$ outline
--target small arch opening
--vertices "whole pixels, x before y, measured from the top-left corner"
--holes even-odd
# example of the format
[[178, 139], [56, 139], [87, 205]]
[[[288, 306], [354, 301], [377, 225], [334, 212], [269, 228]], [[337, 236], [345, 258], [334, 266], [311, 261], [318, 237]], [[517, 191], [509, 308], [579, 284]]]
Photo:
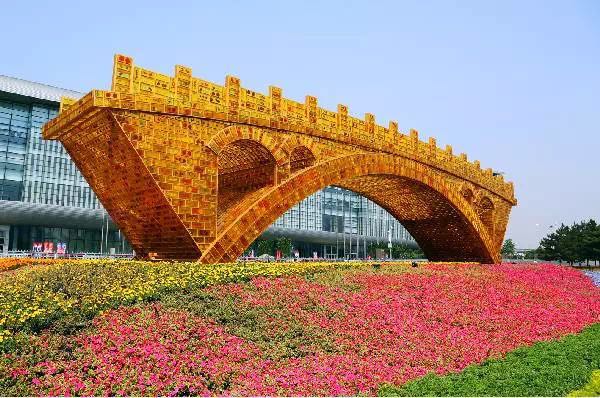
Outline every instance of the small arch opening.
[[465, 188], [467, 187], [461, 189], [461, 193], [462, 195], [468, 203], [472, 204], [474, 200], [474, 195], [473, 191], [469, 188]]
[[292, 152], [290, 156], [290, 173], [292, 174], [300, 170], [307, 168], [311, 166], [315, 163], [315, 157], [311, 151], [307, 147], [303, 146], [297, 146]]
[[231, 143], [222, 149], [218, 157], [218, 206], [217, 210], [218, 218], [229, 209], [239, 204], [250, 195], [266, 187], [273, 186], [275, 182], [276, 168], [276, 160], [267, 148], [255, 141], [243, 139]]
[[477, 207], [477, 213], [484, 226], [486, 227], [491, 234], [493, 234], [493, 219], [494, 205], [491, 199], [487, 196], [483, 196], [479, 201]]

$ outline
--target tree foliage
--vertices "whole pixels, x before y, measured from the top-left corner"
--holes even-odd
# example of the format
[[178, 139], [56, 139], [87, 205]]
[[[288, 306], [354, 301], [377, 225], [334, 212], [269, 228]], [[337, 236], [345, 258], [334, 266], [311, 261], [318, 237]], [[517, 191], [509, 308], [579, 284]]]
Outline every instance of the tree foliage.
[[276, 240], [275, 245], [276, 249], [281, 251], [283, 257], [291, 257], [292, 241], [287, 237], [281, 237]]
[[274, 255], [275, 249], [274, 245], [274, 241], [268, 240], [262, 240], [262, 239], [257, 241], [257, 251], [256, 255], [259, 256], [265, 254], [272, 255], [270, 256]]
[[600, 227], [595, 220], [591, 219], [588, 221], [583, 221], [579, 223], [575, 223], [571, 226], [561, 224], [561, 226], [541, 240], [538, 250], [538, 255], [542, 258], [548, 260], [566, 261], [571, 264], [578, 262], [600, 261]]
[[[413, 247], [403, 244], [392, 244], [392, 259], [420, 259], [425, 258], [423, 251], [417, 247]], [[373, 243], [368, 246], [367, 249], [368, 254], [374, 259], [376, 253], [376, 249], [384, 249], [386, 254], [389, 255], [389, 249], [387, 243], [382, 242], [378, 243]]]
[[[281, 251], [283, 257], [291, 257], [292, 242], [289, 238], [285, 237], [281, 237], [275, 240], [268, 239], [259, 239], [250, 247], [254, 247], [256, 251], [256, 256], [267, 254], [271, 256], [275, 256], [277, 250]], [[251, 250], [249, 248], [248, 252]]]
[[514, 257], [515, 253], [515, 245], [512, 239], [506, 239], [504, 243], [501, 250], [501, 254], [505, 257]]

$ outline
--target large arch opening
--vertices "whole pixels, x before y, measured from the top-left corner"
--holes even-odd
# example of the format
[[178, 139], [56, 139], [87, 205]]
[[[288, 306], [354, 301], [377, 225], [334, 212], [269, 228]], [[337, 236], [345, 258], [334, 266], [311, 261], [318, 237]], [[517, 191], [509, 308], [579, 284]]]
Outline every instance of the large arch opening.
[[492, 240], [476, 213], [452, 183], [436, 172], [424, 169], [417, 162], [387, 155], [365, 153], [343, 156], [317, 164], [293, 175], [281, 184], [263, 191], [261, 195], [238, 215], [233, 225], [225, 225], [218, 238], [201, 259], [205, 262], [233, 261], [265, 230], [281, 215], [292, 206], [311, 194], [329, 185], [340, 186], [366, 197], [385, 209], [401, 222], [414, 238], [430, 260], [439, 261], [461, 261], [494, 262], [498, 260], [498, 253], [494, 253]]
[[217, 224], [221, 224], [225, 215], [237, 206], [248, 205], [252, 202], [252, 198], [259, 196], [260, 191], [274, 185], [276, 176], [276, 160], [267, 148], [254, 140], [242, 139], [230, 143], [221, 150], [218, 156], [218, 191]]
[[415, 240], [430, 261], [442, 261], [449, 258], [459, 259], [463, 261], [482, 261], [482, 255], [486, 250], [476, 231], [461, 212], [441, 193], [423, 183], [410, 178], [391, 175], [368, 175], [347, 179], [335, 185], [355, 192], [376, 203], [387, 211], [399, 221]]
[[[275, 255], [287, 241], [292, 244], [293, 253], [297, 253], [302, 258], [347, 259], [388, 258], [391, 254], [394, 259], [425, 258], [416, 242], [400, 222], [390, 213], [366, 197], [350, 190], [335, 186], [328, 186], [305, 198], [288, 210], [274, 222], [260, 236], [245, 252], [246, 255]], [[392, 249], [387, 245], [392, 242]]]

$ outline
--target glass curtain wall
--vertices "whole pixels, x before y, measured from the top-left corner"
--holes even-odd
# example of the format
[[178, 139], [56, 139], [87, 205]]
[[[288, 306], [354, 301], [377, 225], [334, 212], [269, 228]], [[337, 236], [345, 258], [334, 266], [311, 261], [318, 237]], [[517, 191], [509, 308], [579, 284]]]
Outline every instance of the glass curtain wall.
[[25, 168], [23, 201], [33, 203], [80, 207], [92, 209], [101, 209], [100, 203], [60, 142], [54, 141], [42, 140], [41, 129], [46, 122], [56, 116], [57, 112], [55, 107], [34, 103], [31, 107], [31, 127], [27, 149]]
[[405, 228], [388, 212], [373, 202], [351, 191], [335, 187], [328, 187], [313, 194], [297, 204], [281, 216], [273, 225], [277, 227], [351, 234], [355, 234], [382, 239], [387, 242], [389, 229], [393, 240], [412, 240]]
[[[42, 126], [58, 114], [58, 106], [54, 104], [35, 102], [20, 102], [4, 96], [0, 101], [0, 200], [20, 201], [29, 203], [77, 207], [91, 209], [102, 209], [101, 204], [77, 168], [60, 142], [43, 140], [41, 134]], [[131, 248], [119, 231], [102, 231], [98, 229], [85, 229], [52, 227], [29, 225], [10, 226], [11, 250], [31, 250], [33, 242], [53, 242], [55, 248], [58, 242], [66, 242], [68, 252], [99, 252], [102, 245], [107, 253], [111, 247], [118, 253], [131, 252]], [[4, 247], [8, 244], [5, 237]]]
[[30, 110], [28, 105], [5, 101], [0, 101], [0, 200], [10, 200], [15, 201], [21, 199], [23, 187], [23, 181], [24, 161], [26, 152], [27, 136], [30, 119]]
[[[328, 187], [303, 200], [285, 213], [272, 225], [276, 227], [329, 232], [336, 235], [335, 244], [329, 244], [319, 245], [318, 255], [327, 258], [352, 258], [363, 257], [367, 250], [368, 242], [387, 242], [389, 232], [393, 241], [415, 241], [404, 227], [389, 213], [373, 202], [351, 191], [335, 187]], [[310, 254], [317, 246], [308, 245], [301, 242], [295, 242], [295, 246]]]

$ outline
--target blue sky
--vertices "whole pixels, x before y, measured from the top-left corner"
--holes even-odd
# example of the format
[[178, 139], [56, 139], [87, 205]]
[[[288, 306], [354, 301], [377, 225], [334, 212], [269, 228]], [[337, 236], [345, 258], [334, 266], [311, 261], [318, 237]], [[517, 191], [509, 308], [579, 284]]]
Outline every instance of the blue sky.
[[320, 105], [334, 110], [339, 102], [347, 105], [354, 116], [372, 112], [381, 125], [397, 119], [401, 130], [418, 129], [423, 139], [434, 135], [439, 145], [452, 144], [456, 153], [466, 152], [471, 160], [480, 159], [482, 166], [504, 171], [508, 180], [514, 181], [519, 205], [512, 211], [507, 237], [513, 238], [519, 247], [534, 247], [552, 225], [600, 217], [600, 2], [596, 1], [445, 1], [342, 2], [180, 1], [11, 2], [2, 5], [0, 73], [7, 75], [86, 92], [94, 88], [109, 88], [113, 54], [117, 52], [133, 56], [137, 65], [171, 74], [176, 63], [191, 66], [195, 76], [222, 83], [226, 74], [240, 76], [243, 86], [265, 92], [270, 83], [283, 88], [285, 96], [301, 101], [307, 93], [318, 97]]

